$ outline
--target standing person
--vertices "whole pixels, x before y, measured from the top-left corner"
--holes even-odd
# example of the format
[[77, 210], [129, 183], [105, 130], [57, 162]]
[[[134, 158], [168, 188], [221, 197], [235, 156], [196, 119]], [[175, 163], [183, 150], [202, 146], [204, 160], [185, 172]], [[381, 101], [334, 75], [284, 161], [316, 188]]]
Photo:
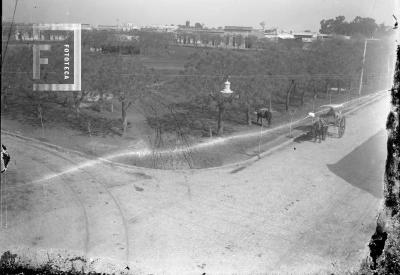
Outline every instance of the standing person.
[[7, 169], [8, 164], [11, 158], [8, 152], [7, 153], [7, 149], [2, 143], [1, 145], [1, 173], [5, 172]]

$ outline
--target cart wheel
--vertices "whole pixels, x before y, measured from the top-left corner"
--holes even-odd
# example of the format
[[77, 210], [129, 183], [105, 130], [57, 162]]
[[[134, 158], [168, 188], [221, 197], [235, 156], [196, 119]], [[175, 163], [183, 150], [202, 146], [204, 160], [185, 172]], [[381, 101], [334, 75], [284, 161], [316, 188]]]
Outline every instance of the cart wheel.
[[346, 123], [345, 121], [345, 117], [343, 117], [340, 122], [339, 134], [339, 138], [340, 138], [344, 135]]

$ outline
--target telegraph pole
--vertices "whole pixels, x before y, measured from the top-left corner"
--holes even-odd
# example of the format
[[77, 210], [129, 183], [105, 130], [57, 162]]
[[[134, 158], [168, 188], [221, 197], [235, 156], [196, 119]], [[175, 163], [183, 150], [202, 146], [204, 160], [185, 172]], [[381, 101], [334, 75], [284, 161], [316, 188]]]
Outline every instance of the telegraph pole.
[[372, 40], [374, 41], [378, 41], [381, 39], [370, 38], [369, 39], [365, 39], [364, 45], [364, 49], [362, 63], [362, 67], [360, 79], [359, 88], [358, 94], [361, 95], [361, 93], [363, 81], [364, 67], [366, 55], [367, 43], [367, 42]]
[[364, 49], [362, 63], [362, 67], [360, 79], [359, 85], [359, 89], [358, 93], [360, 97], [361, 94], [363, 80], [364, 68], [365, 59], [367, 44], [368, 39], [366, 39], [364, 43]]

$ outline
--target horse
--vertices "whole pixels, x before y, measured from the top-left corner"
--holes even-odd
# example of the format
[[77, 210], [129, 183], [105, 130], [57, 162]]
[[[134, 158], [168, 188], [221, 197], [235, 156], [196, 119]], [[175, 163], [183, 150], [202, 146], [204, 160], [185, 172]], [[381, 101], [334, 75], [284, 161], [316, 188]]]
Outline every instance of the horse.
[[257, 115], [257, 122], [258, 124], [261, 119], [261, 127], [263, 124], [262, 119], [265, 118], [268, 122], [268, 127], [270, 127], [272, 118], [272, 115], [268, 108], [262, 108], [258, 110], [254, 113]]
[[322, 141], [320, 140], [325, 140], [328, 128], [328, 126], [323, 119], [319, 118], [313, 123], [312, 128], [312, 133], [314, 138], [314, 142], [316, 142], [318, 138], [319, 140], [320, 143]]

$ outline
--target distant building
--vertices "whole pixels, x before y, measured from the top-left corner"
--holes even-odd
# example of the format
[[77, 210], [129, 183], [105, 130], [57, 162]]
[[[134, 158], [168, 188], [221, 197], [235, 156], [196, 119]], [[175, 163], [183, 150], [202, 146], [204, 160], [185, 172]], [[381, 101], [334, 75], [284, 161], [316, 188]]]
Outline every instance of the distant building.
[[98, 25], [97, 28], [99, 30], [109, 30], [116, 31], [120, 29], [118, 25]]
[[334, 35], [333, 37], [338, 39], [342, 39], [347, 40], [351, 39], [351, 36], [341, 35]]
[[33, 26], [30, 24], [17, 24], [13, 27], [15, 27], [14, 36], [15, 41], [62, 41], [67, 39], [68, 35], [66, 32], [62, 31], [51, 31], [47, 30], [41, 31], [39, 35], [34, 35], [33, 32]]
[[215, 47], [235, 49], [244, 49], [253, 48], [257, 39], [265, 38], [272, 41], [287, 40], [296, 40], [304, 43], [304, 48], [309, 47], [311, 42], [318, 40], [324, 40], [334, 38], [349, 39], [352, 37], [346, 36], [339, 36], [314, 32], [308, 30], [300, 32], [287, 31], [276, 28], [264, 29], [256, 29], [246, 26], [228, 26], [216, 28], [198, 28], [190, 26], [190, 22], [186, 22], [186, 25], [179, 25], [174, 31], [176, 34], [176, 40], [178, 44], [187, 46], [206, 47]]
[[15, 30], [14, 33], [14, 37], [16, 41], [30, 41], [34, 40], [33, 33], [33, 29], [31, 24], [17, 24], [15, 25], [14, 26]]
[[309, 43], [313, 41], [317, 40], [318, 35], [319, 34], [308, 31], [303, 31], [305, 32], [299, 32], [293, 33], [294, 39], [299, 40], [301, 40], [303, 42]]
[[271, 28], [273, 29], [268, 29], [264, 30], [264, 37], [272, 41], [278, 41], [282, 39], [292, 39], [300, 41], [304, 43], [310, 43], [317, 40], [323, 40], [335, 38], [349, 39], [352, 37], [348, 36], [341, 36], [329, 34], [323, 34], [315, 32], [308, 31], [298, 32], [287, 31], [281, 30], [277, 28]]
[[283, 32], [279, 34], [278, 35], [278, 39], [295, 39], [294, 35], [291, 33], [287, 32]]
[[240, 26], [225, 26], [224, 29], [225, 46], [228, 48], [237, 48], [241, 49], [250, 48], [249, 46], [248, 39], [249, 36], [254, 33], [254, 31], [252, 27]]
[[264, 30], [264, 38], [266, 38], [272, 41], [277, 41], [280, 39], [295, 39], [294, 34], [293, 36], [292, 32], [288, 32], [277, 28], [271, 28], [273, 29], [268, 29]]
[[139, 40], [139, 36], [135, 35], [119, 34], [117, 35], [116, 36], [119, 41], [132, 41], [136, 40], [137, 41]]
[[183, 26], [178, 26], [180, 27], [176, 30], [177, 42], [179, 44], [189, 46], [212, 47], [218, 47], [236, 49], [242, 49], [251, 48], [252, 42], [255, 39], [264, 37], [262, 31], [253, 29], [252, 27], [234, 26], [226, 26], [223, 28], [214, 29], [216, 28], [199, 28]]
[[224, 29], [225, 33], [243, 34], [250, 34], [253, 30], [253, 28], [251, 27], [233, 26], [225, 26]]
[[317, 37], [318, 40], [322, 40], [331, 39], [333, 38], [333, 35], [331, 34], [323, 34], [319, 33]]
[[150, 26], [142, 27], [141, 30], [146, 31], [163, 32], [176, 32], [178, 28], [178, 26], [170, 25], [152, 25]]
[[224, 30], [210, 29], [202, 28], [204, 29], [199, 29], [192, 27], [180, 26], [176, 31], [176, 35], [177, 43], [182, 45], [193, 46], [202, 46], [217, 47], [221, 45], [223, 34], [224, 36]]
[[340, 39], [347, 40], [351, 39], [351, 36], [342, 35], [332, 34], [323, 34], [319, 33], [318, 35], [317, 33], [317, 39], [320, 40], [336, 39]]
[[124, 23], [122, 26], [122, 31], [126, 31], [127, 33], [127, 31], [140, 30], [140, 27], [132, 23]]
[[88, 31], [93, 29], [92, 25], [88, 24], [84, 23], [86, 24], [81, 24], [81, 30], [88, 30]]
[[264, 38], [266, 38], [272, 40], [277, 40], [278, 33], [278, 29], [276, 28], [272, 28], [274, 29], [265, 29], [264, 32]]
[[163, 31], [164, 32], [176, 32], [178, 28], [178, 26], [172, 25], [162, 25], [158, 27], [160, 28], [159, 29]]

